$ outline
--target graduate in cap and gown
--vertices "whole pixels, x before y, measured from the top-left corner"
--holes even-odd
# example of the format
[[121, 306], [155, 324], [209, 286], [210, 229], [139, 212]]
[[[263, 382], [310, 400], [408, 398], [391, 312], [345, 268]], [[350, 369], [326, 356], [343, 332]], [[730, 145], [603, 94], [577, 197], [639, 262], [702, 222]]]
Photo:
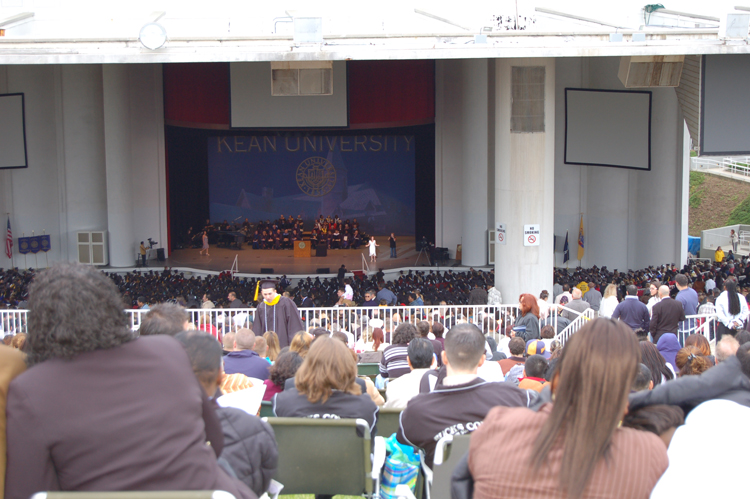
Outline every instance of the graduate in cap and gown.
[[[288, 347], [295, 334], [301, 331], [305, 331], [296, 305], [292, 300], [277, 293], [277, 280], [265, 279], [259, 281], [258, 286], [263, 299], [257, 306], [252, 329], [256, 335], [262, 336], [266, 331], [274, 331], [278, 336], [280, 348]], [[256, 287], [256, 301], [258, 291]]]

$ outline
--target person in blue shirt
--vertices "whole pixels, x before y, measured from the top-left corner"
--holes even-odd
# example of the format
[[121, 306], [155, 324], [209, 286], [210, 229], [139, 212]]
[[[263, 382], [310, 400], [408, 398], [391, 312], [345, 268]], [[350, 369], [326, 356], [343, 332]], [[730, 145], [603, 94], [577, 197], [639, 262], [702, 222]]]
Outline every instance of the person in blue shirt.
[[243, 328], [237, 331], [234, 342], [235, 351], [228, 353], [224, 358], [224, 370], [226, 374], [242, 373], [246, 376], [263, 380], [268, 379], [270, 364], [264, 359], [259, 356], [253, 349], [255, 345], [255, 335], [252, 330]]
[[384, 281], [380, 281], [378, 284], [378, 288], [379, 290], [376, 296], [377, 301], [385, 300], [388, 305], [393, 306], [397, 305], [397, 298], [395, 294], [385, 287]]
[[686, 316], [692, 315], [696, 315], [699, 304], [698, 296], [696, 291], [688, 287], [688, 279], [686, 275], [682, 274], [677, 274], [675, 277], [676, 286], [679, 291], [677, 294], [675, 299], [683, 304], [684, 311]]
[[650, 316], [648, 307], [639, 300], [637, 296], [637, 287], [631, 284], [626, 287], [626, 291], [627, 295], [623, 301], [615, 308], [612, 314], [612, 319], [619, 319], [635, 331], [644, 331], [643, 335], [648, 333], [650, 322]]

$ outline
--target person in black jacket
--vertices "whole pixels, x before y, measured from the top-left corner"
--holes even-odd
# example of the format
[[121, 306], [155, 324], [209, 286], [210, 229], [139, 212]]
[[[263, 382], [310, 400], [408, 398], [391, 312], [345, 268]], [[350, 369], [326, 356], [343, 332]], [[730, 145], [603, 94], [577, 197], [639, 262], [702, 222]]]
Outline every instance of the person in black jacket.
[[[266, 492], [278, 466], [278, 450], [273, 431], [270, 425], [257, 417], [235, 408], [217, 406], [215, 408], [222, 427], [224, 438], [224, 447], [219, 459], [225, 461], [239, 479], [259, 496]], [[218, 342], [209, 334], [198, 331], [189, 331], [178, 334], [176, 338], [185, 348], [198, 381], [209, 394], [221, 394], [218, 390], [224, 375], [221, 363], [222, 349]]]
[[699, 404], [708, 400], [719, 399], [729, 400], [750, 408], [750, 344], [745, 344], [739, 348], [736, 355], [732, 356], [698, 376], [686, 376], [655, 387], [652, 391], [640, 392], [630, 395], [629, 404], [629, 410], [633, 411], [648, 405], [664, 404], [680, 406], [687, 413]]
[[397, 438], [399, 442], [424, 450], [426, 465], [432, 466], [437, 441], [444, 435], [460, 435], [470, 433], [479, 428], [488, 412], [495, 406], [524, 407], [533, 402], [532, 396], [510, 384], [495, 382], [487, 382], [477, 376], [477, 370], [485, 361], [484, 337], [480, 330], [472, 324], [465, 323], [452, 327], [445, 339], [445, 349], [442, 353], [442, 359], [445, 366], [445, 375], [430, 393], [422, 393], [411, 399], [401, 415]]

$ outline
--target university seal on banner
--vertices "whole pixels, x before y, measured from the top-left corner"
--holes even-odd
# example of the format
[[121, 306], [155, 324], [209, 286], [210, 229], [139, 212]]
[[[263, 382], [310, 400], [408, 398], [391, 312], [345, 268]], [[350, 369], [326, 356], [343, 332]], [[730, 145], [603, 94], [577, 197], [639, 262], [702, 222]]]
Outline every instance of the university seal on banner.
[[332, 190], [336, 182], [336, 171], [332, 164], [326, 159], [322, 157], [311, 157], [304, 160], [298, 167], [296, 173], [296, 177], [297, 183], [302, 192], [310, 196], [317, 197], [325, 195]]

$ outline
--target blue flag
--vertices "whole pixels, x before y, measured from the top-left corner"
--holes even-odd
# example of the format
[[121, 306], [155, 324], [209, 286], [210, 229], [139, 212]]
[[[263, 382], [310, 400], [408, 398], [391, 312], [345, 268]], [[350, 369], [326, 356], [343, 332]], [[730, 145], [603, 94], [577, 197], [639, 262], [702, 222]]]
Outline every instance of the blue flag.
[[568, 236], [568, 232], [566, 230], [566, 236], [564, 246], [564, 259], [563, 263], [566, 263], [570, 259], [569, 250]]

